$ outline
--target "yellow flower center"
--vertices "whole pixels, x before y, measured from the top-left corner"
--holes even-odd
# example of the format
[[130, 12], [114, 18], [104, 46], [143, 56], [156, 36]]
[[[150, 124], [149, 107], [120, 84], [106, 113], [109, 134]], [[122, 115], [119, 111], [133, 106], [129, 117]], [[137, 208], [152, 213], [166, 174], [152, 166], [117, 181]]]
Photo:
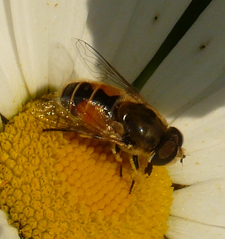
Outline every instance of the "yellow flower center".
[[162, 238], [168, 229], [166, 224], [172, 202], [172, 193], [171, 180], [165, 167], [154, 167], [150, 177], [140, 175], [130, 195], [129, 191], [132, 180], [132, 170], [126, 158], [123, 164], [123, 174], [120, 178], [120, 164], [111, 152], [109, 145], [105, 142], [82, 138], [74, 133], [52, 132], [43, 132], [43, 128], [49, 127], [33, 117], [30, 112], [30, 102], [22, 112], [7, 124], [4, 131], [0, 135], [0, 209], [8, 213], [10, 222], [17, 227], [23, 238], [41, 239], [112, 238]]

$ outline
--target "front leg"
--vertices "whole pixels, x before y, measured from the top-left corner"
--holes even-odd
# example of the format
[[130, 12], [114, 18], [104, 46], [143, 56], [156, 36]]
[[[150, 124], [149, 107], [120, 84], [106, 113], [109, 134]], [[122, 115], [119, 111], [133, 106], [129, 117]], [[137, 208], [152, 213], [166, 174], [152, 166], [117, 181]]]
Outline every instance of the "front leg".
[[120, 172], [120, 177], [122, 177], [122, 159], [120, 155], [121, 150], [117, 144], [116, 144], [114, 145], [113, 145], [112, 149], [111, 149], [113, 154], [114, 154], [116, 159], [120, 164], [120, 171], [119, 174]]
[[[133, 155], [130, 161], [131, 165], [135, 172], [139, 169], [140, 166], [139, 165], [138, 156], [137, 155]], [[133, 179], [129, 190], [129, 194], [131, 194], [133, 188], [135, 183], [135, 180]]]
[[133, 157], [132, 157], [135, 168], [137, 171], [139, 169], [139, 165], [138, 156], [137, 155], [133, 155]]
[[133, 155], [130, 159], [130, 163], [132, 168], [135, 172], [139, 169], [139, 165], [138, 156], [137, 155]]
[[149, 163], [148, 161], [148, 163], [145, 169], [145, 174], [148, 174], [149, 177], [152, 171], [153, 167], [153, 166], [150, 161]]

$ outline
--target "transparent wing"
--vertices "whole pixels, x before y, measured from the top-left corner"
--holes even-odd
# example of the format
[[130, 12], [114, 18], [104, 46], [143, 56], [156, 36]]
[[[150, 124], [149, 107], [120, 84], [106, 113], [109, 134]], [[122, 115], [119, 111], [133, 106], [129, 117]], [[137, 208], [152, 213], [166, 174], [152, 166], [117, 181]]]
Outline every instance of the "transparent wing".
[[56, 129], [69, 130], [73, 131], [79, 127], [80, 127], [80, 122], [79, 118], [73, 117], [69, 111], [65, 108], [61, 106], [53, 99], [41, 99], [41, 100], [34, 104], [34, 106], [32, 109], [32, 115], [33, 115], [40, 120], [45, 123]]
[[[110, 130], [105, 130], [99, 125], [94, 126], [90, 124], [86, 123], [78, 116], [72, 114], [65, 108], [58, 103], [56, 99], [52, 99], [44, 98], [34, 104], [31, 112], [33, 116], [37, 118], [51, 127], [50, 129], [61, 131], [71, 131], [76, 132], [81, 135], [91, 138], [101, 139], [117, 143], [118, 144], [123, 144], [122, 138], [111, 128]], [[91, 118], [93, 116], [87, 115]]]
[[137, 102], [142, 103], [146, 103], [146, 100], [132, 87], [116, 69], [108, 63], [106, 59], [99, 53], [90, 45], [84, 41], [80, 39], [72, 39], [74, 45], [82, 61], [86, 67], [95, 79], [105, 82], [107, 84], [118, 87], [124, 90], [134, 98]]

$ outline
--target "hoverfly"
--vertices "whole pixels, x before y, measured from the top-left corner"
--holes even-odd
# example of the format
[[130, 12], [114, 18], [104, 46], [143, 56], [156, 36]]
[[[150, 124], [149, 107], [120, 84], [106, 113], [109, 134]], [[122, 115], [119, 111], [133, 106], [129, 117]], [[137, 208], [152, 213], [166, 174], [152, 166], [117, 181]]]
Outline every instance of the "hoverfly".
[[[99, 81], [92, 81], [84, 80], [77, 82], [71, 82], [64, 87], [60, 96], [50, 99], [44, 99], [36, 105], [32, 112], [34, 116], [49, 124], [54, 128], [49, 130], [75, 131], [82, 136], [111, 142], [116, 146], [114, 152], [118, 154], [120, 150], [128, 152], [131, 157], [131, 164], [136, 172], [139, 168], [139, 162], [138, 157], [141, 155], [147, 158], [145, 173], [150, 175], [152, 170], [152, 165], [165, 165], [176, 159], [182, 160], [184, 157], [182, 147], [183, 141], [183, 137], [180, 131], [174, 127], [170, 127], [164, 118], [154, 109], [149, 104], [94, 48], [87, 43], [79, 39], [75, 39], [74, 44], [78, 54], [87, 68], [91, 71], [92, 75]], [[134, 179], [131, 187], [133, 187]]]

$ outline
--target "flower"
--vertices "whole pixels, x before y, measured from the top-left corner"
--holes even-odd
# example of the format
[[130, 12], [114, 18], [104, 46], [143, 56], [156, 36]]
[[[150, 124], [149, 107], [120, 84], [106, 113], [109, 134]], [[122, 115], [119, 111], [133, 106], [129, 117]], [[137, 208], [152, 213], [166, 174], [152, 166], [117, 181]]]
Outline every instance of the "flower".
[[105, 238], [115, 238], [118, 234], [122, 237], [142, 238], [150, 235], [155, 238], [161, 238], [167, 229], [166, 221], [168, 217], [172, 200], [171, 180], [165, 167], [154, 168], [149, 178], [143, 175], [138, 179], [134, 188], [129, 194], [132, 180], [131, 174], [132, 170], [128, 159], [124, 154], [122, 177], [119, 176], [120, 163], [115, 158], [108, 144], [94, 140], [82, 138], [73, 133], [51, 132], [42, 132], [46, 125], [34, 118], [30, 111], [36, 106], [34, 102], [26, 106], [24, 111], [7, 124], [4, 132], [0, 134], [1, 147], [0, 151], [1, 159], [0, 167], [1, 177], [4, 181], [0, 190], [1, 209], [8, 213], [12, 222], [20, 231], [25, 238]]
[[[1, 15], [0, 27], [2, 35], [0, 42], [1, 105], [0, 112], [9, 118], [17, 114], [28, 99], [37, 97], [46, 93], [49, 89], [59, 89], [62, 83], [74, 77], [74, 72], [79, 73], [78, 69], [74, 68], [73, 63], [76, 59], [71, 44], [71, 39], [75, 37], [83, 39], [92, 45], [128, 79], [132, 82], [152, 57], [170, 31], [176, 21], [187, 6], [188, 2], [176, 3], [170, 3], [150, 5], [148, 1], [144, 2], [122, 2], [115, 4], [107, 2], [102, 3], [95, 1], [80, 2], [72, 1], [44, 2], [36, 1], [12, 2], [1, 1]], [[142, 93], [151, 104], [166, 116], [168, 120], [182, 131], [185, 137], [186, 158], [183, 164], [177, 164], [168, 167], [173, 182], [191, 186], [174, 192], [174, 199], [169, 220], [168, 238], [223, 238], [225, 234], [224, 226], [224, 165], [223, 161], [224, 131], [224, 86], [223, 79], [224, 45], [223, 23], [224, 17], [223, 10], [224, 4], [221, 0], [210, 4], [194, 25], [160, 66], [143, 88]], [[5, 224], [4, 217], [1, 227]]]

